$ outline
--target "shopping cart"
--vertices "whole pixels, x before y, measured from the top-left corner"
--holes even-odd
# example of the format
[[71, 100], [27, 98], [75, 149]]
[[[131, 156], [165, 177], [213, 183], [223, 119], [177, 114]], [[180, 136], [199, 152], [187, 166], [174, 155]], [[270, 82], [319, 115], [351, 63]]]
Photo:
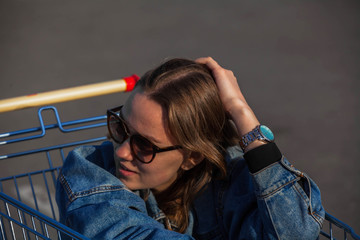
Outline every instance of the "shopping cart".
[[[0, 163], [4, 163], [8, 162], [16, 165], [20, 165], [25, 161], [37, 160], [33, 163], [28, 165], [41, 165], [41, 169], [34, 170], [30, 170], [29, 166], [25, 166], [23, 172], [19, 174], [15, 174], [11, 173], [6, 176], [1, 175], [0, 182], [0, 228], [1, 230], [0, 239], [61, 239], [65, 236], [75, 239], [87, 239], [87, 238], [58, 222], [58, 213], [54, 197], [55, 193], [55, 183], [61, 167], [68, 152], [78, 145], [91, 144], [95, 144], [106, 140], [106, 116], [99, 116], [76, 120], [62, 122], [59, 114], [56, 108], [52, 106], [42, 107], [38, 110], [38, 115], [40, 126], [17, 131], [8, 132], [0, 134], [0, 143], [1, 147], [17, 144], [22, 144], [28, 146], [29, 142], [40, 140], [53, 131], [59, 132], [67, 142], [49, 146], [46, 145], [46, 141], [41, 143], [42, 148], [36, 147], [31, 150], [17, 151], [15, 153], [5, 154], [0, 148]], [[356, 235], [351, 227], [327, 213], [325, 224], [318, 239], [360, 239], [360, 236]], [[67, 136], [73, 134], [84, 136], [84, 131], [95, 131], [97, 136], [103, 135], [99, 137], [92, 137], [69, 142]], [[47, 112], [53, 112], [55, 123], [45, 124], [43, 116]], [[3, 168], [2, 172], [9, 172]]]

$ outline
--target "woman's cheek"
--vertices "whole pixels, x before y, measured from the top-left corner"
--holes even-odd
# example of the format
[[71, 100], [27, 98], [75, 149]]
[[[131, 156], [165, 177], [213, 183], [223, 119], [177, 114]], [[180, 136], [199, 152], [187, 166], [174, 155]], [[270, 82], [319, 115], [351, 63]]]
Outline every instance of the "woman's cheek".
[[146, 171], [143, 171], [141, 175], [141, 182], [149, 188], [161, 190], [163, 190], [169, 186], [176, 180], [177, 176], [178, 169], [173, 166], [172, 167], [168, 166], [170, 167], [158, 168], [146, 169]]

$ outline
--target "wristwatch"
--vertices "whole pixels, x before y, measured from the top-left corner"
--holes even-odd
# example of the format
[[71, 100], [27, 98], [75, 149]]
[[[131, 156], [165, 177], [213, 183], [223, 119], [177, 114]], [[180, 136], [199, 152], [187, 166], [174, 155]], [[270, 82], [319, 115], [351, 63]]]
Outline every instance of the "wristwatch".
[[267, 126], [263, 125], [258, 125], [252, 130], [246, 134], [241, 137], [240, 142], [240, 147], [244, 150], [250, 144], [256, 140], [258, 140], [266, 142], [273, 142], [274, 140], [274, 135], [270, 129]]

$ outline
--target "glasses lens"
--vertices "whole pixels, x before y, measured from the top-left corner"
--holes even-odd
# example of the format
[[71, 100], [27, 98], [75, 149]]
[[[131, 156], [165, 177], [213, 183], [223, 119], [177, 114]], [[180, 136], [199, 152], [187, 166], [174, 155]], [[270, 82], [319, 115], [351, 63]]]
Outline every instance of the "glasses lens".
[[123, 124], [119, 118], [113, 115], [110, 115], [108, 121], [108, 123], [110, 134], [116, 142], [121, 143], [125, 141], [127, 135], [124, 127]]
[[153, 159], [154, 155], [153, 144], [145, 138], [139, 135], [133, 135], [131, 138], [131, 147], [136, 157], [141, 161], [145, 162], [149, 162]]

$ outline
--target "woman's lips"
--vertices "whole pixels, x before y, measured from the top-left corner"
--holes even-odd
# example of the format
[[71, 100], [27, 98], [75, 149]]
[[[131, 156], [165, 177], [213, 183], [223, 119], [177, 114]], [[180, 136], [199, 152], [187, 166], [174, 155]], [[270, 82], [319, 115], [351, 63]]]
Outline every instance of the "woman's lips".
[[127, 168], [123, 165], [120, 163], [119, 166], [118, 172], [119, 171], [121, 175], [126, 176], [128, 176], [133, 175], [138, 173], [134, 171]]

